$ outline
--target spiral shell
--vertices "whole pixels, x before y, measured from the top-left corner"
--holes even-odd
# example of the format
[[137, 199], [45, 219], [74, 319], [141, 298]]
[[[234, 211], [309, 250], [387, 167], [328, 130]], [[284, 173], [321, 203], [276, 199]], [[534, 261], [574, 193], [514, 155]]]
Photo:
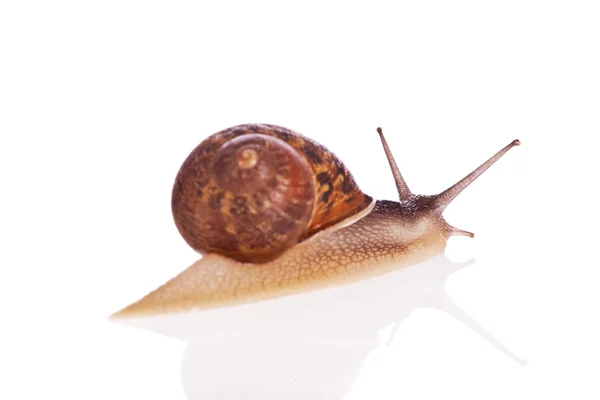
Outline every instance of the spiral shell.
[[287, 249], [319, 232], [348, 218], [368, 207], [374, 200], [361, 191], [350, 173], [336, 156], [324, 147], [301, 135], [283, 127], [263, 124], [244, 124], [218, 132], [201, 142], [185, 160], [176, 177], [172, 195], [172, 212], [178, 230], [189, 245], [202, 254], [210, 252], [218, 253], [242, 262], [259, 263], [275, 259]]

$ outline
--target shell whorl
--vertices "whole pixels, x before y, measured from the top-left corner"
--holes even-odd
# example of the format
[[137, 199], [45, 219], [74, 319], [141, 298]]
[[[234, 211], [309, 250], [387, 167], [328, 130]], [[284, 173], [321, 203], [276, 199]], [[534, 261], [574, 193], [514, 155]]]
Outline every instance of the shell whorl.
[[176, 178], [172, 195], [172, 211], [177, 228], [189, 245], [200, 253], [218, 253], [242, 262], [260, 263], [275, 259], [287, 249], [320, 231], [364, 210], [372, 203], [372, 198], [361, 192], [352, 176], [340, 160], [323, 146], [297, 133], [282, 127], [263, 124], [248, 124], [237, 126], [215, 133], [197, 146], [183, 163]]

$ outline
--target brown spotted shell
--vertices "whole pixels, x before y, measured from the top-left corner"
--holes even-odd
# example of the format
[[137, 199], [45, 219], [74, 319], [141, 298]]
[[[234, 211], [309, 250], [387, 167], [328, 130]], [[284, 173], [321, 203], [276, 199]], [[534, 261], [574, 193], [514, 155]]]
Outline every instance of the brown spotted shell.
[[211, 252], [218, 253], [242, 262], [258, 263], [273, 260], [289, 248], [322, 230], [338, 223], [366, 209], [373, 199], [361, 191], [351, 174], [337, 157], [323, 146], [297, 133], [282, 127], [264, 124], [245, 124], [229, 128], [211, 135], [196, 147], [183, 163], [176, 177], [172, 195], [172, 212], [178, 230], [189, 245], [202, 254]]

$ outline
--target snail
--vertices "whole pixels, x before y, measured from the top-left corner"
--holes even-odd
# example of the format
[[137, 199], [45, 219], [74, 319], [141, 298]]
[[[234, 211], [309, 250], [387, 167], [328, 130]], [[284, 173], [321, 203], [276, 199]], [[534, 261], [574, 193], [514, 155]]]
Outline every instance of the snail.
[[443, 252], [449, 237], [455, 235], [474, 237], [472, 233], [450, 226], [441, 215], [455, 197], [510, 149], [521, 143], [515, 139], [457, 183], [436, 195], [417, 195], [412, 193], [403, 178], [380, 127], [377, 131], [398, 189], [399, 201], [377, 200], [362, 192], [349, 170], [331, 151], [311, 139], [284, 127], [266, 124], [244, 124], [225, 129], [206, 138], [187, 157], [178, 171], [172, 190], [172, 212], [175, 224], [182, 238], [203, 257], [165, 284], [114, 315], [118, 317], [176, 312], [236, 305], [349, 283], [422, 262]]

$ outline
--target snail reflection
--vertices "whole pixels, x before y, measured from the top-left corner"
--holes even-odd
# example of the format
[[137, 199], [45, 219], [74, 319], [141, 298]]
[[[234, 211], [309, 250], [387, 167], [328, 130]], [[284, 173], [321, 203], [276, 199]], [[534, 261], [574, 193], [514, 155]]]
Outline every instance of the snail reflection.
[[378, 332], [393, 325], [395, 332], [412, 312], [420, 308], [434, 308], [448, 313], [519, 364], [524, 365], [525, 361], [517, 356], [471, 317], [445, 293], [445, 284], [448, 276], [473, 262], [451, 263], [443, 253], [421, 264], [367, 280], [334, 288], [232, 307], [181, 314], [120, 320], [124, 323], [156, 332], [189, 342], [182, 361], [181, 372], [183, 386], [189, 399], [222, 398], [237, 398], [244, 393], [246, 398], [278, 398], [295, 399], [318, 398], [341, 399], [349, 392], [370, 352], [391, 341], [394, 332], [380, 344]]

